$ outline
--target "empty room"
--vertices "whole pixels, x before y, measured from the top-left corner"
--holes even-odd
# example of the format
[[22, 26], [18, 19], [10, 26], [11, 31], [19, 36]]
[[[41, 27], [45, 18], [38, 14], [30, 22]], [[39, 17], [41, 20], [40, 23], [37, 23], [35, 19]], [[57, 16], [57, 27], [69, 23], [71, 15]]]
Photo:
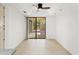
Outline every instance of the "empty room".
[[0, 3], [0, 55], [79, 55], [79, 3]]

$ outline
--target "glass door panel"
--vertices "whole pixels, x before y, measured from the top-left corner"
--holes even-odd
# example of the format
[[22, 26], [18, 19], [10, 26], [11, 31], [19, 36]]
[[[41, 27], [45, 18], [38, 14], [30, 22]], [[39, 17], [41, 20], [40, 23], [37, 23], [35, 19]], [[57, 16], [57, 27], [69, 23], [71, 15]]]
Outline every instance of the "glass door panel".
[[28, 20], [28, 38], [31, 39], [32, 37], [32, 39], [36, 38], [36, 34], [35, 36], [36, 33], [35, 32], [36, 30], [35, 29], [35, 25], [36, 21], [35, 23], [35, 18], [31, 17], [33, 18], [29, 17], [27, 18]]
[[26, 18], [28, 19], [28, 38], [31, 39], [45, 39], [46, 37], [46, 21], [45, 17], [30, 17]]
[[46, 21], [45, 17], [37, 17], [37, 38], [40, 39], [45, 39], [46, 35]]

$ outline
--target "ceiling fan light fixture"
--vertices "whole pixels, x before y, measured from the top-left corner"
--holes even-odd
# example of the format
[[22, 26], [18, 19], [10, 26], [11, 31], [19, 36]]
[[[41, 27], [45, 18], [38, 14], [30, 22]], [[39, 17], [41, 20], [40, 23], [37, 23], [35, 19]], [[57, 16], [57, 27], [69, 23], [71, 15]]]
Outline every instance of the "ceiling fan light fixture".
[[38, 5], [38, 9], [41, 9], [42, 7], [42, 3], [39, 3]]

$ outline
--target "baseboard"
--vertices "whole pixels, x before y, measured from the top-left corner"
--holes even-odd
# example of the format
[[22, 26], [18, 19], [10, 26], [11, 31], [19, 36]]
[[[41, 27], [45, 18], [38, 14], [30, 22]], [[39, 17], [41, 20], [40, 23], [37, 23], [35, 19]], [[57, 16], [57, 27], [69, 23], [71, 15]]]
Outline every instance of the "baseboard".
[[57, 43], [61, 46], [71, 55], [73, 55], [67, 50], [69, 49], [67, 49], [63, 46], [62, 45], [59, 41], [58, 43], [58, 40], [55, 39]]
[[12, 55], [14, 55], [15, 52], [16, 54], [16, 50], [19, 45], [25, 40], [28, 40], [26, 38], [23, 40], [16, 46], [15, 51]]

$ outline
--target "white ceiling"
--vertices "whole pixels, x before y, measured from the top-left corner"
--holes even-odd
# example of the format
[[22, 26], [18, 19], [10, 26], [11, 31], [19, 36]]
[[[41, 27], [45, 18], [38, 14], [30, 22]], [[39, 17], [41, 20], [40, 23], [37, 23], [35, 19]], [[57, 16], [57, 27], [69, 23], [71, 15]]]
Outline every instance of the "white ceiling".
[[[62, 4], [58, 3], [43, 3], [43, 6], [52, 7], [48, 10], [41, 10], [38, 12], [36, 7], [34, 6], [32, 6], [34, 5], [32, 4], [37, 5], [37, 3], [12, 3], [10, 4], [4, 4], [6, 5], [10, 5], [11, 6], [12, 5], [17, 7], [17, 8], [23, 15], [28, 16], [49, 16], [53, 15], [58, 11], [60, 7], [58, 7]], [[26, 13], [23, 12], [26, 11]]]

